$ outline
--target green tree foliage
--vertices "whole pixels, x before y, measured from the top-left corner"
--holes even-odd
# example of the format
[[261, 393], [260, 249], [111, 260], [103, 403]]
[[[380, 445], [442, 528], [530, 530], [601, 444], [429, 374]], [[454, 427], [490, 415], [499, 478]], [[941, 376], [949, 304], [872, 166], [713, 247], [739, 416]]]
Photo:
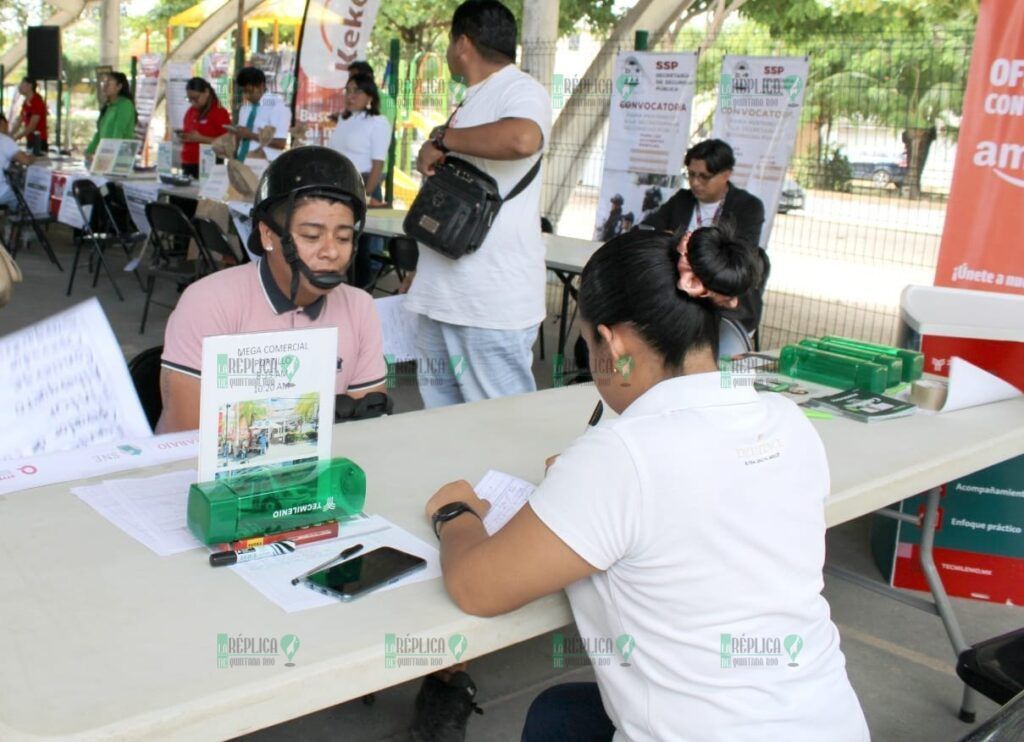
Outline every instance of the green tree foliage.
[[[789, 53], [809, 53], [812, 59], [804, 112], [822, 129], [840, 117], [870, 121], [899, 130], [908, 154], [907, 187], [912, 198], [920, 196], [920, 179], [940, 122], [950, 131], [955, 131], [954, 120], [961, 114], [973, 31], [977, 16], [977, 0], [792, 0], [786, 3], [752, 0], [740, 12], [766, 27], [773, 38], [785, 39]], [[819, 155], [824, 156], [827, 149], [819, 145]]]
[[[414, 53], [432, 51], [443, 52], [447, 42], [447, 35], [453, 13], [462, 0], [382, 0], [373, 34], [373, 45], [380, 55], [386, 54], [390, 39], [398, 38], [402, 45], [404, 57], [411, 57]], [[610, 30], [618, 18], [614, 11], [614, 0], [562, 0], [560, 4], [559, 23], [559, 36], [569, 35], [581, 21], [597, 34]], [[506, 4], [520, 22], [522, 17], [523, 0], [506, 0]]]

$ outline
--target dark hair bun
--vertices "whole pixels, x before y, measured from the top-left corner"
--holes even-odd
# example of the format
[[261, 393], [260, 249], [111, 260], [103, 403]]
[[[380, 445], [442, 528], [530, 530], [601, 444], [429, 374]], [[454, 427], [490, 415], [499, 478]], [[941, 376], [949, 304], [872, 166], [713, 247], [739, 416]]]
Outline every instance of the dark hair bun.
[[762, 262], [756, 248], [737, 238], [731, 225], [727, 222], [722, 224], [698, 229], [691, 234], [688, 245], [688, 260], [695, 274], [708, 290], [727, 296], [739, 297], [760, 283]]

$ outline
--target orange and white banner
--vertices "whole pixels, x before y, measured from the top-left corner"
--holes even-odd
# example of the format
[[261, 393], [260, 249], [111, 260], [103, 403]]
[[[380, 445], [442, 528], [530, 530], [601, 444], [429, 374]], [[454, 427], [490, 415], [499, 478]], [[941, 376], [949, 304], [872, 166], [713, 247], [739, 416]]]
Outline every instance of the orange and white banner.
[[306, 7], [300, 44], [293, 122], [307, 127], [306, 142], [313, 144], [325, 144], [332, 126], [327, 117], [333, 113], [342, 113], [345, 105], [345, 86], [349, 77], [348, 68], [352, 62], [366, 59], [365, 52], [376, 18], [380, 0], [309, 0]]
[[1024, 3], [1019, 0], [983, 0], [973, 49], [951, 192], [935, 278], [935, 285], [989, 291], [1024, 294], [1024, 259], [1019, 240], [1024, 228], [1024, 56]]

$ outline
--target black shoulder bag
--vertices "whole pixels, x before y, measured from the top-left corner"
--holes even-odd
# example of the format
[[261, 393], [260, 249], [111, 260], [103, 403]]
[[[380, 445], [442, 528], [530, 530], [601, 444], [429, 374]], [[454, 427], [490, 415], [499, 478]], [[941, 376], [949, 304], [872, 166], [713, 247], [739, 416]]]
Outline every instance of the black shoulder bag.
[[495, 179], [465, 160], [449, 155], [444, 162], [436, 166], [435, 174], [425, 180], [403, 222], [404, 233], [453, 260], [477, 250], [484, 241], [502, 204], [520, 194], [532, 181], [539, 171], [541, 164], [541, 157], [504, 198], [500, 194]]

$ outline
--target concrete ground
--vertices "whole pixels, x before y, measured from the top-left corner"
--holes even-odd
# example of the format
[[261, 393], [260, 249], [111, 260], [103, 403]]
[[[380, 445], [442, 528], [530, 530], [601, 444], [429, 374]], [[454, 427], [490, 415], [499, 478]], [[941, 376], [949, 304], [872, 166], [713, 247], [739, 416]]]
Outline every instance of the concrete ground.
[[[826, 578], [824, 592], [840, 630], [850, 678], [858, 694], [875, 740], [938, 742], [957, 740], [972, 728], [956, 719], [962, 686], [954, 674], [954, 656], [939, 619], [842, 580]], [[72, 253], [68, 232], [58, 225], [49, 230], [65, 272], [60, 274], [36, 246], [17, 255], [26, 280], [15, 288], [11, 303], [0, 311], [0, 336], [95, 295], [105, 310], [126, 357], [160, 343], [168, 309], [154, 306], [145, 336], [137, 332], [144, 298], [133, 276], [119, 272], [118, 280], [127, 299], [118, 301], [104, 275], [95, 290], [81, 271], [71, 297], [64, 297]], [[545, 635], [474, 661], [469, 669], [479, 689], [478, 701], [486, 713], [471, 719], [468, 740], [517, 741], [528, 705], [541, 690], [556, 683], [592, 679], [590, 668], [553, 668], [550, 635]], [[404, 739], [418, 683], [414, 681], [376, 693], [373, 705], [354, 700], [241, 738], [249, 742], [264, 742], [343, 739], [355, 742]], [[863, 518], [832, 529], [827, 533], [828, 563], [880, 581], [868, 547], [870, 518]], [[969, 643], [1021, 627], [1024, 615], [1019, 608], [958, 599], [952, 601]], [[552, 315], [545, 324], [547, 359], [534, 361], [539, 386], [551, 386], [551, 362], [557, 326]], [[398, 411], [418, 409], [422, 404], [413, 382], [403, 377], [395, 393]], [[176, 298], [172, 288], [160, 286], [156, 299], [169, 303]], [[984, 719], [996, 709], [993, 703], [980, 699], [979, 718]], [[120, 272], [125, 258], [112, 254], [112, 265]]]

